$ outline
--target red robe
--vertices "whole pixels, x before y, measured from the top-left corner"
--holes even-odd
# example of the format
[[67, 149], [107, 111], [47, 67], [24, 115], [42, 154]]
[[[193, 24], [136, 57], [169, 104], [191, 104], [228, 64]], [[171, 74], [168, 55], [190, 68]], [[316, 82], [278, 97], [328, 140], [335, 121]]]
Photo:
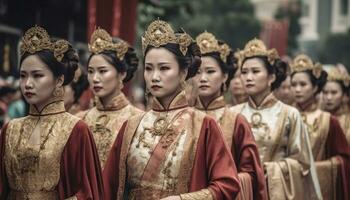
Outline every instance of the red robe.
[[[202, 117], [193, 117], [198, 127], [198, 133], [194, 133], [193, 138], [198, 138], [196, 143], [191, 143], [191, 149], [193, 150], [193, 159], [189, 159], [187, 163], [190, 170], [180, 171], [178, 181], [182, 183], [177, 183], [176, 193], [171, 195], [177, 195], [199, 191], [203, 189], [208, 189], [215, 199], [219, 200], [228, 199], [226, 200], [234, 199], [239, 191], [239, 186], [236, 168], [233, 160], [225, 143], [220, 129], [214, 119], [204, 115], [187, 107], [185, 96], [180, 93], [171, 104], [167, 111], [188, 108], [192, 114]], [[124, 191], [128, 190], [126, 182], [126, 173], [125, 165], [126, 155], [123, 151], [125, 143], [130, 142], [143, 116], [131, 118], [131, 119], [124, 123], [111, 150], [103, 172], [103, 177], [105, 192], [105, 199], [120, 199], [125, 195]], [[192, 152], [186, 152], [183, 154], [191, 154]], [[200, 122], [195, 120], [201, 118]]]
[[[56, 187], [56, 190], [59, 196], [59, 199], [64, 199], [72, 197], [75, 197], [79, 200], [93, 200], [103, 199], [103, 186], [101, 170], [99, 163], [97, 152], [93, 138], [87, 126], [83, 121], [79, 120], [74, 126], [64, 147], [60, 158], [59, 181]], [[7, 139], [10, 125], [7, 123], [1, 133], [0, 144], [0, 199], [8, 199], [11, 192], [5, 160], [6, 139]], [[63, 111], [57, 114], [56, 122], [60, 120], [61, 114], [73, 120], [78, 120]], [[56, 114], [49, 113], [47, 115], [54, 115]], [[15, 125], [17, 122], [13, 122]]]

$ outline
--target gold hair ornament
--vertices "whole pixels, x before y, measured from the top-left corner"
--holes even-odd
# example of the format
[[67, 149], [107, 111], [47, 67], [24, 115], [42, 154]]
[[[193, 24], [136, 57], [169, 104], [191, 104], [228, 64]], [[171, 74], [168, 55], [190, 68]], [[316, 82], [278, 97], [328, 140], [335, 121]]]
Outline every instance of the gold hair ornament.
[[119, 60], [123, 60], [129, 48], [129, 44], [125, 41], [121, 40], [117, 42], [113, 42], [113, 41], [112, 37], [108, 34], [108, 32], [101, 28], [97, 28], [93, 33], [90, 40], [90, 44], [88, 44], [89, 50], [91, 52], [94, 54], [98, 54], [104, 51], [112, 51], [116, 52], [116, 55]]
[[279, 57], [277, 50], [275, 48], [271, 49], [267, 49], [267, 48], [263, 41], [255, 38], [252, 40], [251, 40], [246, 44], [244, 49], [235, 54], [235, 56], [238, 60], [238, 66], [241, 67], [242, 67], [243, 61], [247, 58], [257, 56], [266, 56], [268, 61], [271, 65], [274, 65], [276, 60], [280, 58]]
[[65, 53], [68, 51], [69, 47], [69, 42], [65, 40], [58, 40], [55, 42], [51, 42], [50, 36], [49, 35], [45, 29], [39, 26], [34, 26], [26, 31], [22, 39], [22, 43], [20, 46], [20, 53], [22, 57], [25, 53], [35, 54], [34, 53], [44, 50], [48, 50], [52, 52], [57, 61], [61, 62], [63, 58]]
[[220, 45], [218, 41], [213, 34], [209, 33], [205, 31], [205, 32], [197, 36], [196, 39], [197, 44], [200, 48], [201, 54], [213, 53], [216, 52], [220, 54], [220, 59], [225, 63], [227, 63], [227, 57], [230, 53], [231, 52], [231, 48], [226, 44], [224, 44]]
[[160, 20], [154, 20], [148, 27], [141, 39], [142, 39], [142, 48], [144, 53], [146, 52], [145, 51], [148, 46], [157, 47], [168, 44], [169, 43], [178, 44], [180, 48], [181, 53], [185, 56], [188, 50], [188, 48], [193, 41], [193, 40], [190, 35], [186, 33], [182, 33], [176, 34], [175, 33], [171, 27], [167, 22]]
[[344, 74], [343, 74], [338, 70], [335, 68], [333, 68], [328, 71], [327, 72], [328, 75], [327, 78], [328, 81], [339, 81], [343, 82], [343, 84], [347, 87], [349, 87], [350, 83], [350, 77], [348, 75]]
[[311, 70], [313, 75], [317, 78], [320, 78], [322, 71], [323, 71], [322, 66], [320, 63], [316, 63], [314, 64], [310, 57], [304, 54], [300, 54], [294, 58], [290, 66], [291, 66], [291, 69], [292, 73], [295, 72], [302, 72], [307, 70]]

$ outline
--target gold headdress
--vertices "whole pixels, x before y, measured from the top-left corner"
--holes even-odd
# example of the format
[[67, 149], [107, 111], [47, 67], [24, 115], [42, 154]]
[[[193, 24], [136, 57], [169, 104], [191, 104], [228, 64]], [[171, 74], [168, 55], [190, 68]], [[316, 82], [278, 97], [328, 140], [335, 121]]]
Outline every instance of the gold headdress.
[[327, 71], [328, 77], [327, 75], [327, 80], [330, 81], [339, 81], [343, 82], [343, 83], [347, 88], [350, 84], [350, 77], [348, 75], [344, 74], [343, 74], [338, 70], [335, 68], [331, 68], [331, 69]]
[[243, 63], [243, 61], [247, 58], [257, 56], [266, 56], [268, 60], [268, 62], [272, 65], [274, 65], [275, 62], [279, 57], [277, 50], [273, 48], [273, 49], [268, 50], [266, 46], [263, 41], [260, 40], [255, 38], [255, 39], [249, 41], [245, 46], [244, 50], [242, 50], [235, 54], [235, 55], [238, 60], [238, 66], [241, 67]]
[[57, 61], [61, 62], [63, 58], [65, 53], [69, 50], [69, 45], [68, 41], [64, 40], [58, 40], [55, 42], [51, 42], [50, 36], [48, 34], [46, 30], [41, 27], [37, 26], [35, 26], [26, 31], [22, 39], [22, 43], [20, 47], [20, 53], [22, 57], [25, 53], [35, 54], [33, 53], [44, 50], [48, 50], [52, 52], [53, 52], [54, 56], [57, 60]]
[[317, 78], [318, 78], [321, 76], [322, 70], [322, 65], [319, 63], [317, 63], [313, 64], [313, 60], [312, 62], [311, 58], [304, 54], [300, 54], [294, 58], [290, 66], [291, 66], [291, 69], [292, 73], [295, 72], [302, 72], [307, 70], [311, 70], [313, 75]]
[[209, 33], [205, 31], [205, 32], [197, 36], [196, 39], [197, 44], [200, 48], [201, 54], [204, 54], [216, 52], [220, 54], [220, 59], [225, 63], [227, 63], [227, 57], [230, 53], [231, 49], [227, 44], [224, 44], [220, 45], [218, 41], [213, 34]]
[[179, 44], [181, 53], [185, 56], [187, 52], [188, 48], [188, 47], [193, 41], [193, 39], [187, 33], [175, 34], [175, 33], [171, 27], [167, 22], [159, 20], [155, 20], [149, 25], [142, 38], [142, 48], [144, 53], [145, 51], [148, 46], [159, 47], [168, 44], [168, 43]]
[[114, 43], [112, 38], [108, 33], [108, 32], [101, 28], [97, 28], [93, 33], [90, 40], [90, 44], [88, 44], [89, 50], [91, 52], [94, 54], [98, 54], [104, 51], [115, 51], [116, 55], [119, 60], [123, 60], [129, 48], [129, 44], [126, 42], [122, 40], [118, 41], [119, 42]]

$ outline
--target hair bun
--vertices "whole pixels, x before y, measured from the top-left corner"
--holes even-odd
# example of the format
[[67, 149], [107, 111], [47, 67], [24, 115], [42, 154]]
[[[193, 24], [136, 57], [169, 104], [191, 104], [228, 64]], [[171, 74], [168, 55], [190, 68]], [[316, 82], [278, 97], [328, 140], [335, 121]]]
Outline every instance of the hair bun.
[[276, 69], [275, 73], [276, 79], [272, 84], [271, 87], [272, 90], [277, 89], [287, 77], [288, 63], [285, 62], [280, 59], [276, 59], [274, 64], [274, 68]]
[[62, 60], [65, 70], [64, 71], [64, 76], [65, 76], [63, 85], [66, 85], [70, 83], [74, 78], [76, 70], [78, 69], [79, 57], [77, 53], [74, 48], [70, 45], [69, 44], [69, 49], [66, 51]]
[[135, 51], [133, 48], [129, 47], [129, 48], [124, 58], [127, 65], [127, 67], [126, 72], [127, 72], [126, 76], [123, 81], [123, 82], [127, 82], [132, 79], [133, 76], [135, 71], [137, 70], [139, 62], [139, 60]]

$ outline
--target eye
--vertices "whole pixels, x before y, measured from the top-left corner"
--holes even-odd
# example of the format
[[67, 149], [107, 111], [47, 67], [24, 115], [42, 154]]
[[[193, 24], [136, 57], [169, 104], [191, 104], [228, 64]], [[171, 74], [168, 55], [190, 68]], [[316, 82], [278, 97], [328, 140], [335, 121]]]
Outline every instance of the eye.
[[44, 76], [43, 74], [34, 74], [33, 77], [36, 78], [40, 78]]
[[245, 70], [240, 72], [242, 73], [240, 74], [247, 74], [247, 71]]
[[22, 73], [20, 74], [20, 78], [22, 78], [22, 79], [26, 77], [26, 75]]
[[89, 69], [88, 72], [88, 74], [93, 74], [94, 71], [91, 69]]
[[254, 75], [255, 74], [260, 72], [260, 70], [253, 70]]
[[145, 66], [145, 70], [148, 71], [149, 71], [153, 69], [149, 66]]
[[171, 68], [167, 66], [161, 66], [160, 69], [162, 71], [169, 70]]
[[102, 74], [108, 72], [108, 70], [104, 69], [102, 69], [98, 71]]
[[211, 70], [213, 69], [209, 70], [208, 69], [207, 73], [211, 74], [216, 72], [216, 70]]

